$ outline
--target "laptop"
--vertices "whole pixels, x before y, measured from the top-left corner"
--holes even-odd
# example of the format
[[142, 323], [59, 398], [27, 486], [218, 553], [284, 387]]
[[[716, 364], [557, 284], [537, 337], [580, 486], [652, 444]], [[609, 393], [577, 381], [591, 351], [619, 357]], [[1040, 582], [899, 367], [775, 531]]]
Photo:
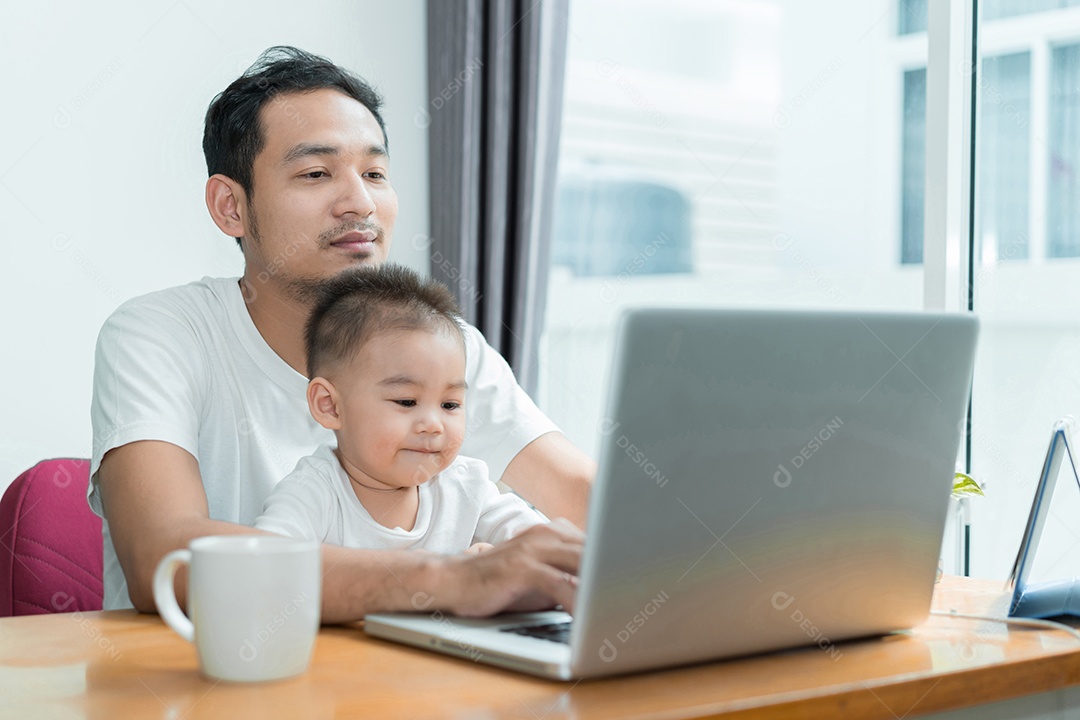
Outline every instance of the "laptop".
[[574, 619], [561, 612], [518, 614], [478, 620], [427, 612], [368, 615], [364, 627], [370, 635], [562, 681], [620, 674], [813, 645], [826, 662], [843, 656], [837, 641], [910, 628], [928, 616], [972, 375], [978, 321], [969, 314], [635, 309], [621, 317], [601, 434], [600, 463], [592, 490]]

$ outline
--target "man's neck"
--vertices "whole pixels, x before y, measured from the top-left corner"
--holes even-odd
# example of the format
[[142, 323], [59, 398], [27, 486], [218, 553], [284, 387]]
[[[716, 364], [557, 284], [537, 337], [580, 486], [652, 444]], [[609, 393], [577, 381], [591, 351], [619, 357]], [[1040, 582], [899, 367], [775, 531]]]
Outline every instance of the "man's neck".
[[264, 340], [276, 354], [295, 370], [306, 377], [306, 353], [304, 343], [304, 329], [310, 309], [308, 305], [301, 302], [270, 282], [260, 282], [245, 275], [240, 281], [240, 287], [249, 315]]

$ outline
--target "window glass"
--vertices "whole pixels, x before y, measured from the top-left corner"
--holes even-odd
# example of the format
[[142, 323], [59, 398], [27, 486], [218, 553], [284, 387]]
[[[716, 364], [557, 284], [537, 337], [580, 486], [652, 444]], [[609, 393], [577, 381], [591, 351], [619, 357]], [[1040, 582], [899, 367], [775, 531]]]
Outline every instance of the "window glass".
[[926, 144], [926, 68], [904, 71], [903, 102], [902, 191], [902, 233], [901, 262], [905, 264], [920, 264], [923, 258], [924, 211]]
[[928, 11], [927, 0], [899, 0], [897, 5], [899, 18], [898, 25], [898, 33], [902, 35], [923, 32], [927, 32]]
[[[986, 497], [968, 501], [971, 513], [971, 573], [979, 577], [1006, 578], [1024, 528], [1051, 431], [1057, 418], [1080, 413], [1080, 319], [1075, 310], [1077, 285], [1080, 279], [1077, 173], [1080, 166], [1080, 117], [1077, 104], [1080, 72], [1080, 11], [1059, 2], [980, 2], [983, 14], [979, 35], [983, 61], [976, 85], [979, 111], [975, 137], [975, 179], [974, 308], [982, 322], [972, 401], [971, 463], [974, 476], [986, 485]], [[1035, 580], [1080, 576], [1080, 490], [1068, 471], [1060, 477], [1038, 555]]]
[[902, 232], [921, 239], [925, 97], [926, 34], [899, 36], [893, 1], [810, 3], [788, 0], [719, 3], [708, 0], [573, 0], [570, 5], [567, 69], [555, 221], [538, 402], [574, 442], [595, 456], [617, 316], [631, 305], [742, 307], [919, 309], [923, 306], [922, 266], [902, 261]]
[[983, 22], [1027, 14], [1050, 11], [1079, 6], [1080, 0], [980, 0], [982, 18]]
[[981, 96], [980, 126], [976, 155], [978, 203], [977, 240], [985, 262], [1023, 260], [1029, 257], [1028, 226], [1029, 216], [1030, 108], [1030, 52], [984, 58], [982, 65], [981, 79], [978, 85]]
[[1080, 142], [1080, 43], [1053, 48], [1050, 85], [1049, 130], [1048, 245], [1048, 256], [1053, 257], [1080, 257]]

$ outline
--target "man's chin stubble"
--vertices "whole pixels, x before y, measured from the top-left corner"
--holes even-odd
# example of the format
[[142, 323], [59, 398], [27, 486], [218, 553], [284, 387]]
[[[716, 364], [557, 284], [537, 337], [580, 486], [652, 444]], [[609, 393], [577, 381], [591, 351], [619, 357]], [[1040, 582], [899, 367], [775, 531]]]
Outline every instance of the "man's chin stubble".
[[361, 266], [374, 267], [381, 264], [372, 254], [361, 257], [354, 257], [353, 263], [337, 272], [322, 278], [312, 278], [298, 277], [284, 278], [283, 287], [290, 297], [302, 304], [312, 305], [317, 299], [319, 294], [318, 289], [326, 281], [340, 274]]
[[285, 290], [293, 299], [301, 304], [310, 305], [314, 303], [318, 297], [318, 289], [322, 282], [320, 279], [298, 278], [287, 279], [284, 285]]

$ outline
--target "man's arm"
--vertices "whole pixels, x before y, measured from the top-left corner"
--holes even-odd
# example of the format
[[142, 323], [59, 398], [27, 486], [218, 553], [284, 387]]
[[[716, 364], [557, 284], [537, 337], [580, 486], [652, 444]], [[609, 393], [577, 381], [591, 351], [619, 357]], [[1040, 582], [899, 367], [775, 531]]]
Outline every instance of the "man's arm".
[[[103, 458], [97, 473], [103, 508], [120, 564], [127, 580], [129, 596], [135, 608], [143, 612], [156, 612], [152, 591], [152, 578], [158, 562], [169, 551], [187, 546], [190, 540], [203, 535], [242, 533], [243, 529], [228, 523], [210, 520], [206, 496], [200, 479], [198, 463], [190, 453], [173, 444], [159, 441], [139, 441], [110, 450]], [[178, 583], [182, 585], [184, 576], [178, 576]]]
[[492, 478], [501, 480], [550, 518], [565, 517], [579, 527], [584, 527], [590, 483], [596, 472], [596, 464], [562, 434], [518, 384], [509, 365], [474, 326], [465, 325], [467, 368], [469, 430], [460, 454], [485, 460], [491, 470]]
[[580, 528], [585, 528], [589, 490], [597, 468], [596, 463], [559, 432], [549, 432], [537, 438], [521, 450], [509, 464], [501, 480], [550, 518], [566, 518]]
[[[357, 620], [367, 612], [438, 609], [463, 615], [482, 616], [508, 609], [534, 609], [558, 603], [572, 609], [583, 536], [575, 528], [560, 524], [535, 527], [490, 551], [477, 555], [450, 557], [407, 551], [380, 552], [324, 545], [322, 620], [328, 623]], [[152, 578], [158, 562], [169, 551], [186, 546], [195, 537], [219, 534], [249, 534], [259, 532], [249, 527], [211, 519], [196, 459], [177, 445], [158, 441], [139, 441], [113, 449], [104, 456], [98, 476], [105, 514], [133, 605], [142, 612], [156, 612], [152, 590]], [[179, 595], [184, 596], [183, 581], [177, 583]]]
[[531, 527], [512, 539], [480, 553], [447, 556], [418, 551], [376, 551], [352, 549], [329, 545], [323, 545], [323, 623], [336, 623], [358, 619], [368, 612], [443, 610], [458, 616], [483, 617], [506, 611], [524, 611], [548, 609], [558, 604], [573, 613], [578, 571], [583, 543], [582, 533], [565, 520]]

